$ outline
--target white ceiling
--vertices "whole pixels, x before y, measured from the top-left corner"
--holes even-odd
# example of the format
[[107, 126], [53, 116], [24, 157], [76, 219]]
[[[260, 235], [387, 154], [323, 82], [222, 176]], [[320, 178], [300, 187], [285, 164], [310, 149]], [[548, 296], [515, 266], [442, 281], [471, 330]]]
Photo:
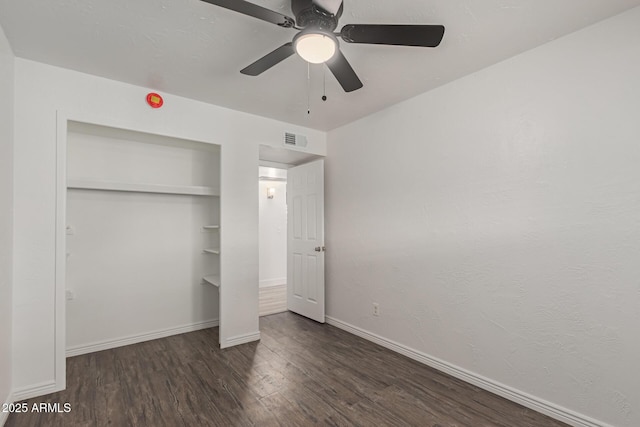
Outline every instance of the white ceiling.
[[[239, 70], [292, 38], [296, 32], [196, 0], [0, 0], [0, 23], [17, 56], [130, 83], [259, 115], [322, 130], [332, 129], [532, 48], [638, 5], [640, 0], [347, 0], [338, 29], [348, 23], [421, 23], [446, 25], [443, 43], [436, 49], [371, 45], [341, 44], [343, 51], [364, 84], [363, 89], [345, 94], [332, 75], [320, 65], [311, 66], [309, 83], [311, 113], [307, 115], [307, 64], [295, 55], [257, 77], [241, 75]], [[291, 16], [288, 0], [252, 0], [257, 4]], [[321, 101], [325, 73], [327, 102]]]

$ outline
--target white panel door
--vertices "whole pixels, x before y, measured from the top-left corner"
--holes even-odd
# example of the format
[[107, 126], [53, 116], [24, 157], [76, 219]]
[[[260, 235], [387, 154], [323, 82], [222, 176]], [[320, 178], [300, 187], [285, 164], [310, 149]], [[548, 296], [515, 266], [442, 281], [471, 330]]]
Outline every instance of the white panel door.
[[289, 310], [319, 322], [325, 323], [324, 262], [324, 160], [319, 160], [289, 169], [287, 175], [287, 225], [288, 229], [287, 258], [287, 301]]

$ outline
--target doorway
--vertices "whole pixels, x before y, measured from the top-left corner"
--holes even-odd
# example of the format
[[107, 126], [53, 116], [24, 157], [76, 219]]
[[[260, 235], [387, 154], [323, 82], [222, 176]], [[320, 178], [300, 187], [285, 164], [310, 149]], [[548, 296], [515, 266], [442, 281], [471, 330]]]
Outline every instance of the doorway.
[[[289, 310], [322, 323], [325, 321], [324, 294], [324, 156], [307, 153], [302, 150], [261, 145], [259, 161], [259, 205], [261, 210], [265, 206], [276, 207], [280, 203], [284, 203], [280, 211], [282, 215], [277, 227], [267, 225], [271, 229], [265, 229], [262, 215], [261, 211], [259, 229], [260, 237], [259, 244], [261, 249], [259, 255], [260, 280], [259, 289], [259, 316]], [[273, 264], [272, 254], [267, 248], [274, 248], [269, 236], [275, 236], [285, 250], [274, 249], [281, 257], [277, 264]], [[280, 271], [285, 271], [284, 280], [279, 280], [276, 274], [266, 275], [267, 270], [277, 265]], [[278, 300], [277, 308], [267, 300]]]
[[259, 317], [282, 312], [287, 310], [287, 210], [286, 198], [287, 170], [283, 168], [260, 166], [259, 171], [259, 276]]

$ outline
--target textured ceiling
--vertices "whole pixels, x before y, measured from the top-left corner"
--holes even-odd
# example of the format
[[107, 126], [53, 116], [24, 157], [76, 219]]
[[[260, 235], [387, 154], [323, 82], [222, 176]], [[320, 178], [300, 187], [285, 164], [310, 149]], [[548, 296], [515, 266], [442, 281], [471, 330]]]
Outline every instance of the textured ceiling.
[[[364, 84], [363, 89], [345, 94], [335, 79], [322, 65], [311, 65], [308, 76], [307, 64], [295, 55], [258, 77], [243, 76], [238, 71], [275, 48], [291, 40], [295, 32], [195, 0], [0, 0], [0, 23], [17, 56], [130, 83], [316, 129], [329, 130], [468, 74], [640, 4], [637, 0], [346, 0], [339, 28], [348, 23], [421, 23], [446, 25], [443, 43], [437, 49], [347, 44], [341, 43], [343, 51]], [[288, 0], [252, 0], [257, 4], [291, 16]], [[321, 101], [326, 76], [327, 102]], [[308, 101], [311, 113], [307, 114]]]

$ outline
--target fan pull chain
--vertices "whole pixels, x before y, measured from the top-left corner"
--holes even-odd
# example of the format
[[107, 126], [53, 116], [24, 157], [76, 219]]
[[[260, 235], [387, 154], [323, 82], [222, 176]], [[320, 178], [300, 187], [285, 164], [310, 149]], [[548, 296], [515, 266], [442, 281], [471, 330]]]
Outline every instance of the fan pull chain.
[[322, 100], [325, 101], [327, 100], [326, 91], [326, 70], [324, 66], [322, 67], [323, 71], [323, 93]]
[[307, 62], [307, 114], [310, 115], [310, 64], [311, 63]]

